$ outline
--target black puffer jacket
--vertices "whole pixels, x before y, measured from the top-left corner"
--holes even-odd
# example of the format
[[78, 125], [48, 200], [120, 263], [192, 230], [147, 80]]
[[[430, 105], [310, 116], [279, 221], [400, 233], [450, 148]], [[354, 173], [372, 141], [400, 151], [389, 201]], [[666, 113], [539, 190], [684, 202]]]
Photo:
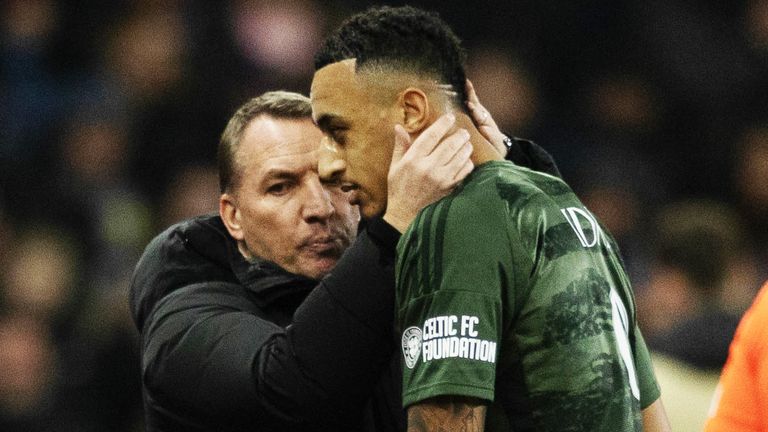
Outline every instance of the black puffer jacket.
[[131, 289], [131, 312], [141, 334], [143, 391], [148, 431], [227, 431], [358, 430], [402, 428], [397, 369], [390, 359], [395, 351], [392, 329], [394, 296], [394, 248], [400, 234], [381, 220], [372, 221], [344, 255], [332, 273], [319, 282], [291, 274], [268, 262], [249, 263], [242, 258], [218, 216], [204, 216], [175, 225], [156, 237], [148, 246], [135, 271]]

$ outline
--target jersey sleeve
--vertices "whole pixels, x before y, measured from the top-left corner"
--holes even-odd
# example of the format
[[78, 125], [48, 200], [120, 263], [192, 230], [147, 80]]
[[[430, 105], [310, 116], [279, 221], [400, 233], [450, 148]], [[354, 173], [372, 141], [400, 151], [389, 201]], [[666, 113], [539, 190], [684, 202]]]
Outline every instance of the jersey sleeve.
[[634, 360], [637, 371], [638, 384], [640, 392], [640, 405], [643, 410], [648, 407], [660, 397], [660, 388], [657, 382], [654, 371], [649, 351], [647, 347], [639, 327], [635, 326], [634, 333]]
[[435, 396], [450, 395], [474, 397], [493, 401], [496, 363], [501, 335], [501, 293], [507, 289], [505, 276], [509, 252], [503, 226], [490, 215], [456, 197], [443, 200], [424, 210], [398, 244], [397, 285], [397, 302], [403, 364], [403, 405], [407, 406]]

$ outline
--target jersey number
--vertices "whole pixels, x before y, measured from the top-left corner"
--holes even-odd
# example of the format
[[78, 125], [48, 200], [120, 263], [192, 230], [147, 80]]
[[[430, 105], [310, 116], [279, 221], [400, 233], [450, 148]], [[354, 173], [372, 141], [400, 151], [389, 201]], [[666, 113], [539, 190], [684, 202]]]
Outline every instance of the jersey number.
[[[640, 396], [635, 366], [629, 341], [629, 324], [627, 312], [621, 299], [613, 287], [611, 287], [610, 296], [612, 307], [612, 319], [617, 347], [627, 371], [631, 389], [633, 396], [639, 400]], [[582, 246], [586, 248], [591, 248], [600, 244], [604, 234], [599, 224], [592, 214], [585, 209], [574, 207], [569, 207], [560, 210], [576, 234]], [[591, 236], [582, 227], [582, 220], [586, 221], [591, 232]], [[606, 248], [611, 249], [610, 242], [605, 241], [601, 242]]]

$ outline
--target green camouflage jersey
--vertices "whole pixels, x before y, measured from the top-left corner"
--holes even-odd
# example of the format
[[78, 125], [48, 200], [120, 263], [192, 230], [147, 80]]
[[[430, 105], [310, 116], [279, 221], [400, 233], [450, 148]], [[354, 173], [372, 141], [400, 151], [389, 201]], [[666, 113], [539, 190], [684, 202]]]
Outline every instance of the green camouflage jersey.
[[597, 432], [641, 431], [641, 410], [660, 397], [647, 349], [636, 323], [634, 298], [615, 243], [565, 183], [555, 177], [525, 169], [508, 162], [494, 161], [479, 166], [455, 193], [424, 209], [400, 240], [398, 247], [397, 280], [398, 323], [402, 332], [404, 407], [438, 395], [461, 395], [489, 400], [486, 430]]

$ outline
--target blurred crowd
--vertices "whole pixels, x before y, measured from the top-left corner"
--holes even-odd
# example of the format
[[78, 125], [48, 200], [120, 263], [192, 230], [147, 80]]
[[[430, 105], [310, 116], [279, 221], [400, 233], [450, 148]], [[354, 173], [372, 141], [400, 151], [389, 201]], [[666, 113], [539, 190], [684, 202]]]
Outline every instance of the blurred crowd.
[[[218, 137], [235, 107], [265, 90], [284, 89], [307, 94], [313, 73], [312, 56], [322, 37], [346, 16], [376, 2], [341, 0], [226, 1], [184, 0], [4, 0], [0, 6], [0, 268], [0, 431], [137, 431], [142, 429], [137, 336], [127, 311], [127, 288], [132, 270], [145, 245], [155, 234], [182, 218], [217, 210], [218, 193], [215, 153]], [[661, 365], [672, 364], [672, 380], [703, 374], [716, 380], [738, 319], [768, 275], [768, 0], [592, 0], [584, 2], [533, 0], [473, 2], [444, 0], [408, 3], [439, 11], [463, 39], [469, 53], [468, 70], [481, 99], [506, 133], [535, 140], [553, 154], [567, 180], [618, 240], [635, 287], [641, 327]], [[699, 396], [709, 399], [709, 380]], [[674, 423], [676, 408], [668, 407]], [[684, 385], [669, 385], [672, 393]]]

